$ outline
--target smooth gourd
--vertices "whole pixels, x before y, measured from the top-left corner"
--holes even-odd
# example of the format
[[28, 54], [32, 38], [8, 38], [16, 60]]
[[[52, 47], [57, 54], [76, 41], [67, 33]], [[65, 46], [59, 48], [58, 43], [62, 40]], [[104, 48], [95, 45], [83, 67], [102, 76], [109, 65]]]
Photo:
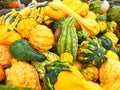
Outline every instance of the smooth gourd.
[[37, 52], [27, 40], [21, 39], [22, 40], [17, 40], [11, 44], [10, 48], [10, 52], [11, 54], [15, 59], [27, 61], [37, 61], [41, 62], [45, 60], [46, 58], [46, 56], [44, 54]]

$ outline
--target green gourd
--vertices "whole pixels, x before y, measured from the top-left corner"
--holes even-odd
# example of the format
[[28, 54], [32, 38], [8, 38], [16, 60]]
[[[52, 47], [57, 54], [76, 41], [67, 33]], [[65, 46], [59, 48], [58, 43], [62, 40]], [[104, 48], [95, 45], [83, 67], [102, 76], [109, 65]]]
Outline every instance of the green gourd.
[[73, 59], [75, 60], [77, 56], [78, 44], [78, 39], [76, 31], [75, 24], [74, 26], [75, 21], [72, 16], [69, 16], [69, 18], [68, 16], [62, 24], [62, 31], [58, 40], [57, 45], [57, 51], [59, 55], [62, 53], [67, 52], [71, 53], [73, 55]]
[[102, 63], [104, 63], [107, 59], [106, 55], [107, 51], [106, 50], [102, 45], [100, 40], [98, 39], [94, 39], [92, 40], [84, 41], [79, 45], [78, 54], [78, 60], [83, 63], [86, 64], [91, 64], [97, 66], [95, 67], [100, 67]]
[[10, 54], [16, 59], [18, 60], [31, 61], [37, 61], [41, 62], [45, 60], [46, 58], [47, 57], [43, 54], [39, 52], [37, 52], [27, 40], [21, 39], [22, 40], [17, 40], [11, 44], [9, 50], [10, 50]]
[[103, 35], [102, 35], [98, 38], [100, 38], [102, 45], [105, 49], [109, 50], [113, 45], [112, 46], [112, 41], [107, 37]]

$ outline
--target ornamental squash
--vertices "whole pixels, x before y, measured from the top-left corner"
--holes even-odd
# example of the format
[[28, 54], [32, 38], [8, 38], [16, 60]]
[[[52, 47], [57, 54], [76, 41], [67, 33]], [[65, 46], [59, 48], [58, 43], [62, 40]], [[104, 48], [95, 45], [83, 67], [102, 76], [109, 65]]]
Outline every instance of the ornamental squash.
[[27, 40], [21, 39], [22, 40], [17, 40], [10, 45], [9, 49], [10, 53], [13, 57], [14, 58], [18, 60], [29, 61], [37, 61], [41, 62], [45, 60], [46, 58], [47, 57], [43, 54], [35, 50], [33, 47]]
[[44, 79], [45, 73], [45, 65], [50, 64], [55, 61], [59, 60], [61, 58], [56, 54], [52, 52], [48, 51], [43, 53], [47, 58], [45, 61], [41, 62], [32, 61], [32, 63], [31, 63], [36, 69], [39, 75], [39, 77], [42, 81]]
[[4, 80], [5, 80], [5, 72], [4, 67], [0, 65], [0, 82]]
[[0, 26], [0, 44], [10, 44], [15, 41], [19, 39], [21, 39], [21, 37], [18, 33], [14, 31], [14, 28], [10, 25], [2, 25], [4, 26]]
[[30, 37], [30, 33], [32, 29], [36, 26], [37, 26], [37, 22], [32, 18], [26, 18], [21, 20], [20, 20], [18, 24], [17, 25], [16, 30], [22, 37], [23, 38], [29, 39]]
[[88, 39], [89, 37], [88, 33], [86, 31], [82, 30], [78, 30], [77, 33], [78, 38], [78, 42], [79, 44], [83, 41]]
[[57, 51], [59, 55], [62, 53], [67, 52], [72, 54], [74, 60], [76, 60], [77, 56], [78, 44], [78, 39], [76, 29], [74, 23], [75, 22], [73, 18], [74, 17], [69, 16], [69, 18], [68, 16], [62, 24], [62, 31], [58, 40], [57, 45]]
[[117, 44], [119, 39], [118, 38], [113, 32], [109, 31], [108, 33], [107, 31], [104, 35], [109, 38], [112, 42], [113, 45], [116, 45]]
[[91, 64], [83, 66], [80, 70], [79, 70], [83, 76], [84, 76], [87, 81], [91, 81], [96, 82], [98, 79], [98, 68], [93, 65], [89, 65]]
[[119, 60], [119, 56], [117, 55], [118, 54], [111, 50], [108, 50], [106, 54], [107, 59], [112, 59], [120, 61]]
[[101, 40], [102, 45], [105, 49], [110, 50], [110, 49], [113, 45], [111, 39], [105, 36], [106, 35], [102, 35], [98, 38]]
[[30, 33], [30, 37], [29, 42], [32, 44], [34, 48], [41, 52], [43, 52], [47, 51], [53, 47], [55, 39], [54, 38], [54, 33], [53, 35], [51, 28], [50, 30], [47, 26], [41, 25], [37, 25], [35, 28], [34, 27]]
[[17, 24], [20, 19], [19, 13], [20, 12], [15, 10], [15, 9], [12, 9], [12, 11], [6, 14], [4, 17], [3, 21], [4, 25], [9, 25], [9, 24], [13, 26], [14, 27], [16, 27]]
[[109, 59], [103, 64], [102, 65], [99, 70], [100, 70], [99, 73], [99, 77], [101, 86], [108, 84], [109, 82], [113, 82], [117, 80], [119, 77], [120, 79], [120, 61], [118, 61], [113, 59]]
[[117, 78], [115, 81], [111, 82], [108, 83], [102, 86], [105, 90], [120, 90], [120, 78]]
[[56, 61], [50, 64], [45, 66], [46, 71], [45, 75], [45, 79], [44, 79], [46, 90], [105, 90], [100, 87], [100, 86], [93, 84], [90, 83], [85, 80], [82, 75], [79, 71], [74, 65], [69, 62], [64, 61], [60, 60]]
[[102, 46], [100, 41], [97, 39], [96, 40], [95, 39], [91, 40], [84, 41], [79, 45], [78, 54], [78, 60], [83, 63], [86, 64], [92, 64], [98, 67], [101, 66], [102, 62], [103, 64], [106, 59], [107, 61], [106, 55], [105, 57], [106, 52], [105, 48], [102, 47], [104, 46]]
[[4, 67], [5, 68], [9, 67], [10, 66], [11, 66], [12, 57], [10, 53], [9, 52], [9, 46], [7, 45], [1, 45], [0, 43], [0, 65]]
[[39, 79], [38, 74], [36, 70], [33, 66], [26, 62], [18, 61], [17, 61], [14, 59], [13, 58], [12, 67], [8, 68], [5, 70], [6, 76], [6, 84], [13, 86], [24, 87], [32, 88], [36, 90], [41, 90], [40, 82]]

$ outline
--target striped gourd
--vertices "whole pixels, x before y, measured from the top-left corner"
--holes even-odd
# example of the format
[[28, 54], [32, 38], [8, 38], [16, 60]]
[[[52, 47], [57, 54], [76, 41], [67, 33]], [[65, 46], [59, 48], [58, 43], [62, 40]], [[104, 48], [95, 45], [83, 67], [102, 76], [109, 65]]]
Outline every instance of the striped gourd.
[[75, 21], [74, 20], [70, 15], [69, 18], [68, 16], [64, 22], [63, 21], [62, 27], [62, 31], [58, 40], [57, 45], [57, 51], [59, 55], [62, 53], [67, 52], [71, 53], [73, 56], [74, 60], [75, 60], [77, 56], [78, 44], [78, 39], [75, 26], [74, 25]]
[[15, 27], [20, 19], [19, 14], [19, 12], [14, 9], [13, 10], [5, 15], [3, 22], [5, 25], [13, 25], [11, 26]]

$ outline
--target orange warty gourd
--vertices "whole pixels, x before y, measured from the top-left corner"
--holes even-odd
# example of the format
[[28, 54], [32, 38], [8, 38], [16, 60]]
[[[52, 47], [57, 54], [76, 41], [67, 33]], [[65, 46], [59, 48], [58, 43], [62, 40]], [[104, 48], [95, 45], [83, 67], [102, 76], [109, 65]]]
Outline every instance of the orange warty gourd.
[[35, 90], [41, 90], [41, 87], [38, 74], [35, 68], [30, 64], [26, 62], [20, 61], [18, 61], [14, 59], [13, 58], [12, 65], [11, 67], [6, 69], [5, 71], [6, 75], [6, 84], [8, 84], [12, 86], [24, 87], [33, 88]]
[[5, 78], [5, 72], [3, 66], [0, 65], [0, 82], [4, 80]]
[[30, 36], [30, 40], [29, 38], [30, 43], [34, 46], [33, 47], [41, 52], [47, 51], [53, 47], [54, 41], [54, 39], [55, 41], [54, 36], [51, 30], [52, 29], [50, 29], [47, 27], [43, 25], [38, 25], [31, 31]]

